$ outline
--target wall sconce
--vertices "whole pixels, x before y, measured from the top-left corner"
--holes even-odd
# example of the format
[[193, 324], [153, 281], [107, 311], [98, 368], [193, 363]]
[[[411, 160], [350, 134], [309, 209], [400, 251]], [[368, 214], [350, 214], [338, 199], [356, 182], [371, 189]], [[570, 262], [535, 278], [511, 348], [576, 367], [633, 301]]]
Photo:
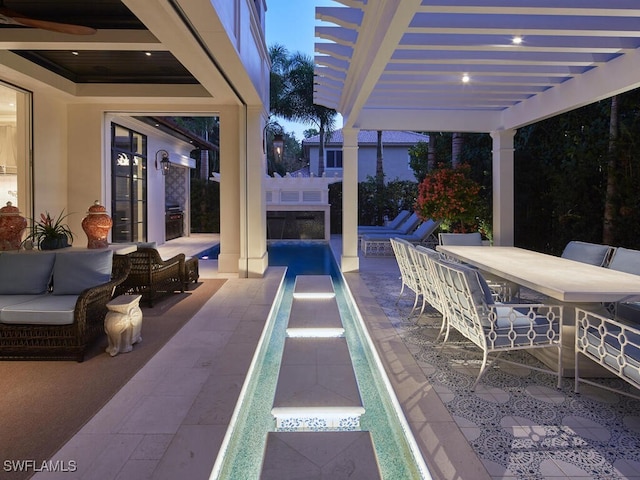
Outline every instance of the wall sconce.
[[[155, 166], [156, 170], [161, 169], [162, 175], [166, 175], [170, 169], [171, 165], [169, 158], [169, 153], [165, 150], [157, 150], [155, 158]], [[159, 153], [161, 155], [161, 159], [159, 162], [158, 160]]]
[[273, 143], [274, 158], [278, 163], [282, 160], [284, 145], [284, 139], [282, 134], [276, 133], [278, 134], [274, 134]]
[[267, 154], [267, 134], [268, 132], [273, 134], [272, 146], [274, 155], [275, 162], [279, 162], [283, 159], [284, 146], [284, 142], [283, 129], [277, 122], [273, 122], [269, 120], [264, 127], [263, 132], [263, 153]]

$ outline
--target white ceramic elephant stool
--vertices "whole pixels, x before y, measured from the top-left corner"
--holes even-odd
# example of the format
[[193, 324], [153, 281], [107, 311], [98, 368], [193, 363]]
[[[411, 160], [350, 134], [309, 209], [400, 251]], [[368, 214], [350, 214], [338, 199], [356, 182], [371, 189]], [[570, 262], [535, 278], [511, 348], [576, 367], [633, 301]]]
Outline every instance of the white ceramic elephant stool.
[[138, 343], [142, 341], [141, 331], [143, 314], [139, 306], [141, 295], [121, 295], [107, 303], [108, 311], [105, 318], [104, 326], [108, 339], [108, 346], [106, 350], [111, 356], [115, 356], [119, 353], [123, 353], [130, 352], [133, 348], [133, 344]]

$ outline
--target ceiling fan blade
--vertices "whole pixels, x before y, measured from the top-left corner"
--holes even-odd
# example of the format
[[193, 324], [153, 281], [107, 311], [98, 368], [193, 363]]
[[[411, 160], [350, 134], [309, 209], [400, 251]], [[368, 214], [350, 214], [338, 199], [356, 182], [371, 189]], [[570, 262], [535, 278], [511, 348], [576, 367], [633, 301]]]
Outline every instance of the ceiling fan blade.
[[96, 33], [95, 29], [90, 27], [34, 19], [26, 17], [16, 12], [0, 6], [0, 23], [19, 25], [41, 29], [62, 33], [77, 35], [91, 35]]

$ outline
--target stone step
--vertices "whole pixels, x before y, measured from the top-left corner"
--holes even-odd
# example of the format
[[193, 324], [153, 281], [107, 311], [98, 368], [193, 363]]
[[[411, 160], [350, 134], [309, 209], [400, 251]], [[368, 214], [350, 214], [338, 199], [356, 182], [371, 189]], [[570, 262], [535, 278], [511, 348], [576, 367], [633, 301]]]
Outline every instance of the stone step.
[[329, 275], [301, 275], [296, 277], [294, 288], [293, 298], [335, 298], [335, 292], [332, 280]]
[[289, 480], [305, 478], [312, 478], [322, 480], [349, 478], [373, 480], [382, 478], [377, 458], [370, 433], [365, 431], [356, 432], [272, 432], [268, 433], [260, 480]]
[[292, 306], [288, 323], [287, 336], [342, 336], [344, 331], [338, 306], [335, 298], [294, 298], [292, 302]]
[[334, 429], [349, 430], [357, 430], [360, 426], [360, 418], [364, 410], [345, 337], [332, 338], [286, 338], [283, 353], [273, 406], [272, 413], [276, 419], [276, 429], [297, 431]]

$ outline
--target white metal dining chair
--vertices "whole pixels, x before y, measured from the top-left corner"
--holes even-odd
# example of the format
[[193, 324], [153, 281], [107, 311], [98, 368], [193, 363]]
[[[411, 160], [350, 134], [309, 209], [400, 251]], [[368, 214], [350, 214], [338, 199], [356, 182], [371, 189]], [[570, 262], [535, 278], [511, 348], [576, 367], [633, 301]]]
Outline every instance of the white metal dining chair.
[[[574, 389], [575, 393], [579, 393], [579, 386], [581, 382], [626, 395], [640, 400], [640, 329], [636, 323], [613, 320], [605, 316], [576, 307], [575, 365]], [[616, 384], [607, 384], [595, 379], [580, 378], [579, 359], [580, 354], [597, 363], [634, 387], [633, 392], [618, 388]]]
[[560, 257], [597, 266], [605, 266], [614, 250], [611, 246], [579, 241], [570, 241], [565, 247]]
[[[501, 360], [557, 376], [557, 388], [561, 387], [562, 357], [562, 319], [563, 307], [559, 305], [531, 304], [508, 304], [494, 303], [491, 292], [479, 271], [464, 265], [436, 259], [433, 263], [441, 297], [446, 309], [445, 344], [448, 339], [452, 327], [484, 351], [480, 371], [471, 389], [474, 389], [491, 364], [505, 351], [553, 347], [557, 349], [558, 359], [557, 371], [511, 361]], [[497, 354], [490, 364], [489, 354]]]
[[419, 276], [408, 249], [413, 247], [411, 243], [399, 238], [391, 238], [390, 241], [400, 272], [402, 285], [400, 293], [396, 301], [396, 305], [403, 295], [406, 288], [412, 291], [415, 296], [412, 308], [408, 316], [410, 317], [417, 308], [418, 302], [421, 297], [422, 293]]
[[462, 233], [447, 233], [441, 232], [438, 236], [440, 245], [447, 245], [470, 246], [482, 246], [482, 238], [480, 232]]
[[445, 324], [445, 308], [439, 293], [435, 270], [434, 271], [433, 260], [442, 258], [442, 256], [435, 250], [422, 246], [412, 246], [409, 250], [418, 274], [421, 290], [423, 303], [421, 310], [421, 315], [428, 304], [442, 315], [442, 322], [439, 335], [444, 334]]

